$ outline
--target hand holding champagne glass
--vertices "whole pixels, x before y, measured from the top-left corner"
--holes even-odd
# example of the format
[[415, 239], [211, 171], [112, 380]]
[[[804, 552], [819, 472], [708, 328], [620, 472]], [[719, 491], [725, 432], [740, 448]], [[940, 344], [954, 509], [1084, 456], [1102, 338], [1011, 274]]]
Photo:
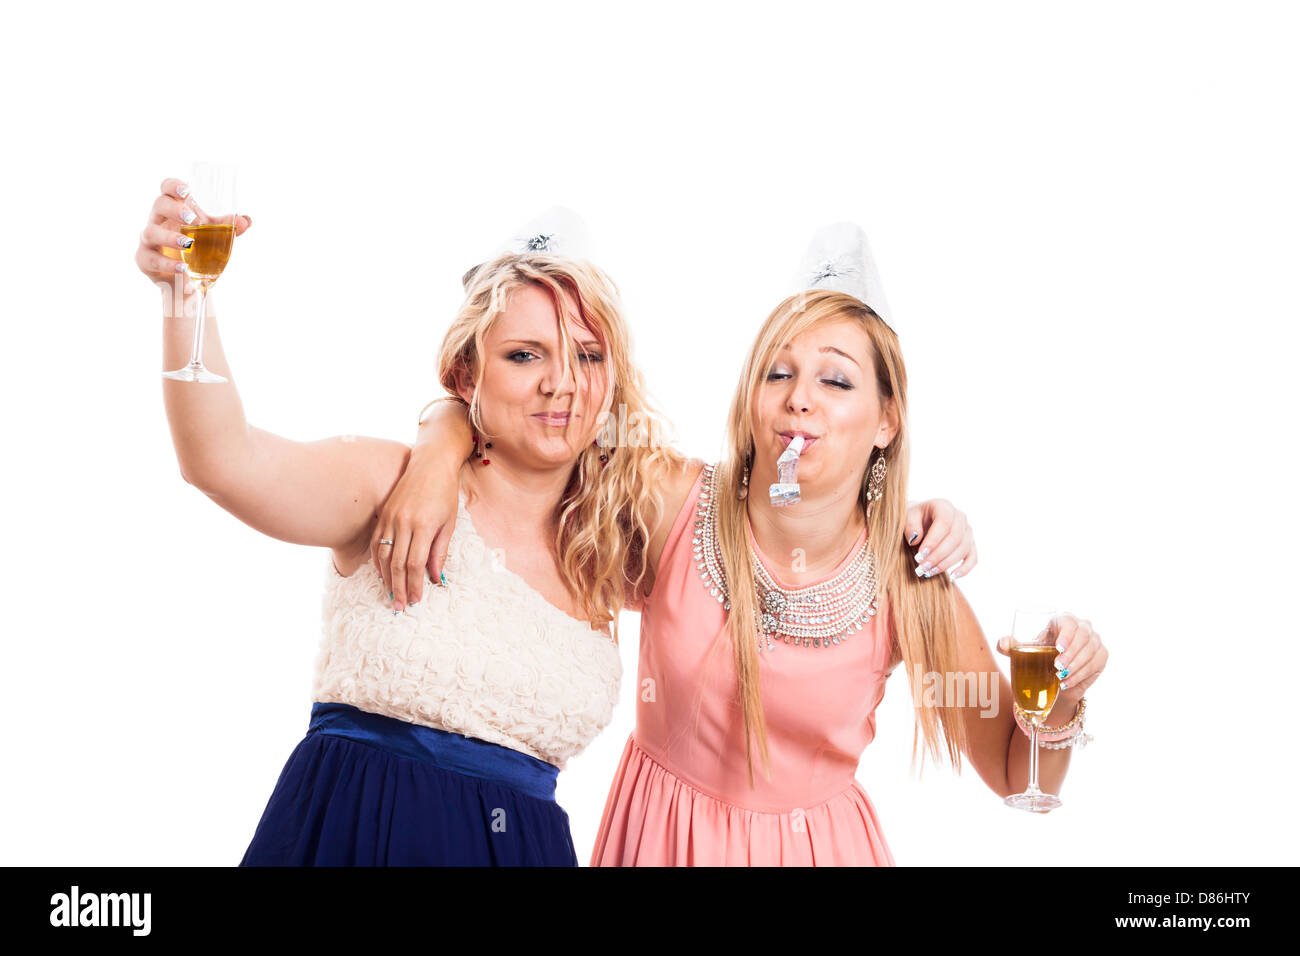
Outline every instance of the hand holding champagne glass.
[[203, 333], [209, 289], [223, 272], [233, 251], [235, 237], [247, 229], [252, 220], [236, 213], [236, 173], [234, 167], [215, 163], [195, 163], [189, 183], [171, 178], [163, 182], [160, 196], [156, 199], [136, 254], [137, 266], [157, 282], [178, 282], [178, 275], [184, 276], [198, 286], [199, 298], [190, 362], [181, 368], [163, 373], [164, 378], [185, 382], [222, 383], [228, 379], [207, 369], [202, 362]]
[[1059, 627], [1056, 612], [1046, 608], [1018, 608], [1015, 613], [1010, 650], [1013, 699], [1030, 725], [1029, 783], [1025, 792], [1006, 797], [1003, 803], [1012, 807], [1037, 812], [1045, 812], [1063, 805], [1058, 796], [1044, 793], [1038, 788], [1038, 729], [1055, 704], [1060, 684], [1055, 665]]

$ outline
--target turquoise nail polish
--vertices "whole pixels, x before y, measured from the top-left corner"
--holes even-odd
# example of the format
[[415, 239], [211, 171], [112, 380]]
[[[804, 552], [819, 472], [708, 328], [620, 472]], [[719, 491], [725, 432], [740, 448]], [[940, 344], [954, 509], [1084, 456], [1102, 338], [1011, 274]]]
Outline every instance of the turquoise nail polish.
[[440, 571], [440, 580], [443, 587], [447, 587], [447, 581], [445, 573]]
[[1069, 673], [1069, 669], [1062, 669], [1057, 671], [1057, 675], [1059, 679], [1063, 679], [1067, 677]]

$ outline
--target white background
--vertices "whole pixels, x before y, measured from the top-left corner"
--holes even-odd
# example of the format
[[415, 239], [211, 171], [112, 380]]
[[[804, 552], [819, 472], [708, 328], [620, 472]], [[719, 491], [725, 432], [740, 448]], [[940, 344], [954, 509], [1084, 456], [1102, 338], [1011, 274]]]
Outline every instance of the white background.
[[[557, 202], [584, 214], [624, 295], [638, 359], [687, 452], [716, 460], [729, 396], [753, 333], [786, 288], [805, 241], [818, 224], [847, 218], [863, 223], [872, 241], [912, 375], [913, 497], [947, 496], [971, 517], [982, 560], [964, 587], [991, 641], [1008, 629], [1015, 602], [1048, 599], [1091, 619], [1111, 651], [1110, 667], [1088, 695], [1093, 746], [1075, 755], [1059, 811], [1042, 818], [1006, 809], [973, 772], [908, 774], [912, 718], [906, 678], [896, 673], [859, 772], [899, 864], [1280, 864], [1295, 860], [1292, 589], [1297, 527], [1293, 511], [1297, 241], [1296, 21], [1289, 5], [1260, 3], [498, 4], [25, 4], [10, 10], [0, 43], [6, 228], [0, 236], [7, 443], [0, 863], [233, 865], [241, 857], [283, 764], [307, 726], [326, 552], [274, 541], [243, 525], [180, 479], [161, 399], [159, 296], [131, 259], [159, 182], [201, 156], [239, 162], [244, 210], [254, 219], [218, 292], [223, 339], [250, 422], [298, 440], [352, 432], [413, 441], [416, 411], [437, 393], [433, 361], [467, 266], [518, 223]], [[637, 618], [626, 616], [623, 699], [613, 724], [561, 777], [560, 792], [584, 864], [634, 711]]]

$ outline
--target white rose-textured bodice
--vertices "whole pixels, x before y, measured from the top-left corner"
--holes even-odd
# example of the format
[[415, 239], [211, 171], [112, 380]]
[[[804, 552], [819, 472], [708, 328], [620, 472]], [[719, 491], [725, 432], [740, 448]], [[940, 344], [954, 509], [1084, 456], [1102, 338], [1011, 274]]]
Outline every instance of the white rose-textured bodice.
[[365, 711], [475, 737], [537, 757], [562, 769], [568, 758], [582, 751], [611, 720], [622, 671], [618, 648], [608, 636], [565, 614], [499, 561], [473, 527], [462, 490], [445, 566], [447, 588], [426, 582], [420, 603], [394, 615], [383, 584], [369, 560], [347, 578], [340, 576], [329, 557], [322, 611], [323, 633], [312, 686], [313, 701], [346, 703]]

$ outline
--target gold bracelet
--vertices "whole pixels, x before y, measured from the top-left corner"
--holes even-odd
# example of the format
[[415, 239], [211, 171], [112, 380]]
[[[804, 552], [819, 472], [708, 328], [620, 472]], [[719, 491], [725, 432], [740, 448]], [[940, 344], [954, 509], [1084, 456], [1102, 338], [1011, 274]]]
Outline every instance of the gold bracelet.
[[[1062, 726], [1053, 728], [1049, 727], [1037, 727], [1039, 733], [1045, 735], [1062, 733], [1071, 730], [1083, 720], [1086, 707], [1086, 697], [1081, 697], [1071, 720]], [[1017, 714], [1028, 723], [1028, 717], [1020, 707], [1018, 703], [1013, 702], [1013, 706]]]

